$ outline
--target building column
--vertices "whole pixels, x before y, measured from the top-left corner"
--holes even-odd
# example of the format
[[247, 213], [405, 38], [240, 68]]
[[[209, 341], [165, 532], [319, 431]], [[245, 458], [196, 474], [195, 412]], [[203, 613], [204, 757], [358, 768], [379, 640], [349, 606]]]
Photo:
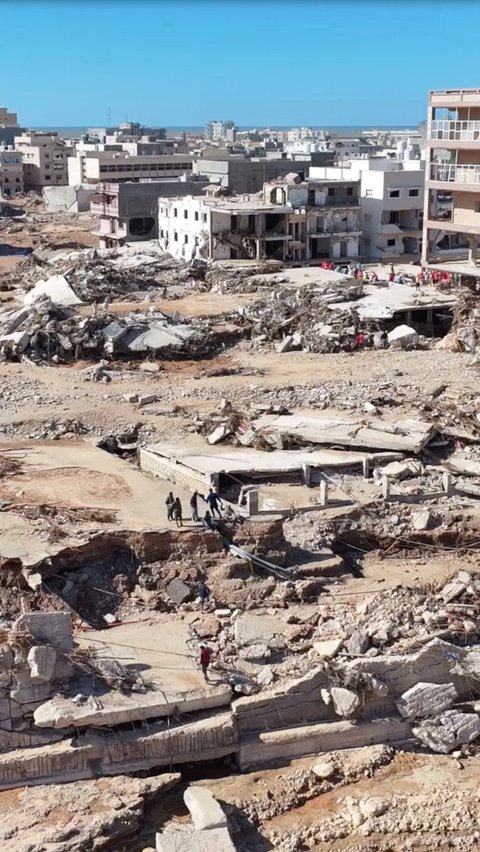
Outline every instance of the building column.
[[469, 235], [469, 251], [468, 258], [469, 262], [476, 266], [477, 262], [477, 239], [476, 235]]

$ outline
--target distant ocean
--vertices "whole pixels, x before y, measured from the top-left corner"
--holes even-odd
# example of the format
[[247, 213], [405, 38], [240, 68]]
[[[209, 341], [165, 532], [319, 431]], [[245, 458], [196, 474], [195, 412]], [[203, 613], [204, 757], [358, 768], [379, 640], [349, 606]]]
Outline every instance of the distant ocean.
[[[311, 126], [315, 130], [323, 130], [331, 133], [342, 134], [352, 134], [375, 130], [384, 131], [418, 131], [418, 125], [358, 126], [324, 126]], [[67, 138], [80, 136], [87, 132], [88, 126], [66, 127], [51, 127], [37, 127], [36, 130], [47, 132], [55, 132], [61, 137]], [[204, 126], [183, 126], [181, 127], [166, 127], [167, 132], [172, 134], [189, 133], [204, 133]], [[269, 129], [276, 130], [288, 130], [297, 125], [282, 126], [271, 125]], [[238, 130], [242, 131], [254, 129], [254, 126], [239, 126]], [[100, 127], [105, 126], [105, 124], [92, 124], [88, 127]], [[260, 130], [265, 129], [268, 125], [259, 126], [255, 129]]]

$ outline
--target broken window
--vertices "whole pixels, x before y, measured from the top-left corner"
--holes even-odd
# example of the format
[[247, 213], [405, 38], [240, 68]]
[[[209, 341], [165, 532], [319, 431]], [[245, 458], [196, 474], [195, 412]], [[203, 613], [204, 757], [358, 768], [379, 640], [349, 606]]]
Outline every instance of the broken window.
[[398, 224], [399, 222], [399, 211], [389, 211], [388, 218], [388, 224]]
[[333, 196], [335, 195], [335, 188], [333, 187], [329, 187], [328, 190], [328, 196], [332, 197]]
[[353, 196], [353, 187], [347, 187], [347, 196]]
[[395, 246], [396, 240], [393, 238], [387, 240], [387, 246]]
[[146, 236], [151, 232], [155, 225], [155, 221], [153, 217], [135, 217], [130, 220], [129, 225], [129, 229], [131, 234], [137, 236]]
[[308, 192], [308, 206], [315, 206], [315, 190], [313, 189], [309, 189]]
[[389, 197], [392, 198], [396, 198], [400, 197], [400, 192], [397, 188], [396, 190], [389, 190]]
[[232, 215], [231, 218], [231, 232], [233, 233], [237, 231], [238, 225], [238, 219], [237, 215]]

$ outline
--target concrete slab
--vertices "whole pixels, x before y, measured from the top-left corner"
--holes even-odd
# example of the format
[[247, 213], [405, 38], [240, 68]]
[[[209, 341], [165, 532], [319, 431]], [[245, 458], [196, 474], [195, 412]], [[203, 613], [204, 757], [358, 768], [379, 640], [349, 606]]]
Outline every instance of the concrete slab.
[[[97, 658], [116, 661], [129, 670], [142, 676], [149, 688], [144, 692], [126, 694], [115, 692], [95, 695], [93, 689], [89, 692], [92, 696], [85, 704], [75, 704], [72, 699], [58, 696], [42, 705], [35, 713], [35, 723], [40, 727], [65, 728], [72, 724], [78, 727], [121, 724], [125, 722], [166, 716], [174, 712], [191, 712], [229, 705], [231, 696], [231, 687], [220, 680], [207, 684], [197, 664], [197, 658], [189, 646], [189, 621], [198, 617], [198, 613], [192, 613], [184, 619], [174, 616], [156, 616], [140, 622], [123, 624], [111, 629], [77, 634], [75, 640], [81, 648], [95, 648]], [[82, 693], [88, 696], [87, 685], [82, 682]]]
[[54, 304], [65, 306], [73, 306], [82, 304], [82, 301], [70, 286], [66, 278], [62, 275], [54, 275], [47, 279], [38, 281], [36, 285], [24, 295], [24, 305], [30, 305], [39, 298], [44, 296], [48, 296]]
[[361, 420], [345, 416], [329, 416], [292, 414], [290, 415], [264, 415], [253, 422], [255, 428], [296, 435], [302, 440], [316, 444], [339, 445], [369, 449], [391, 450], [397, 452], [419, 453], [434, 435], [434, 425], [426, 421], [407, 419], [392, 421], [383, 421], [365, 418]]

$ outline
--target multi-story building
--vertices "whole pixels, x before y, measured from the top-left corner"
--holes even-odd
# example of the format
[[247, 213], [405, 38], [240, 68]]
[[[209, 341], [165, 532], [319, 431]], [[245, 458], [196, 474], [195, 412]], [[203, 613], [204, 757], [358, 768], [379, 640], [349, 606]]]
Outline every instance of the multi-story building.
[[455, 89], [431, 91], [429, 95], [426, 146], [426, 173], [422, 262], [426, 264], [451, 259], [467, 259], [471, 266], [477, 265], [480, 230], [480, 89]]
[[19, 127], [16, 113], [10, 112], [4, 107], [0, 107], [0, 146], [9, 146], [13, 145], [15, 136], [23, 132], [23, 129]]
[[22, 154], [23, 163], [25, 188], [40, 191], [45, 185], [64, 185], [68, 184], [67, 163], [67, 156], [70, 151], [62, 140], [58, 139], [58, 135], [29, 131], [15, 137], [15, 149]]
[[0, 196], [6, 198], [10, 198], [17, 194], [22, 193], [24, 189], [23, 170], [22, 158], [20, 154], [10, 149], [0, 149]]
[[263, 192], [265, 201], [288, 204], [290, 208], [289, 223], [289, 233], [292, 239], [288, 246], [287, 259], [292, 261], [324, 259], [344, 259], [358, 258], [360, 251], [360, 240], [361, 234], [359, 192], [360, 182], [356, 177], [347, 177], [343, 179], [311, 178], [303, 182], [298, 175], [293, 173], [286, 178], [265, 184]]
[[307, 176], [310, 160], [305, 158], [294, 162], [286, 157], [282, 158], [248, 158], [244, 154], [229, 156], [219, 152], [219, 156], [198, 157], [193, 163], [193, 172], [205, 176], [210, 182], [237, 194], [243, 194], [254, 193], [262, 191], [264, 183], [287, 174], [294, 170], [303, 176]]
[[390, 261], [402, 257], [406, 260], [418, 259], [420, 255], [423, 219], [424, 162], [419, 160], [382, 157], [373, 157], [350, 161], [346, 166], [330, 168], [311, 168], [311, 177], [327, 177], [334, 180], [356, 179], [360, 181], [359, 202], [361, 209], [361, 227], [362, 231], [361, 250], [362, 256], [376, 261]]
[[159, 244], [163, 250], [180, 259], [190, 260], [200, 257], [213, 260], [252, 258], [273, 258], [284, 260], [288, 254], [288, 244], [291, 239], [289, 232], [288, 219], [291, 209], [287, 204], [267, 203], [262, 199], [252, 196], [232, 198], [210, 198], [202, 199], [189, 196], [183, 198], [159, 198]]
[[98, 188], [90, 198], [90, 211], [99, 217], [97, 234], [100, 248], [118, 247], [128, 242], [158, 238], [158, 198], [163, 197], [188, 195], [192, 196], [202, 193], [207, 181], [191, 177], [143, 183], [129, 182], [116, 183], [100, 182]]
[[95, 184], [101, 181], [115, 182], [157, 180], [165, 178], [175, 178], [192, 171], [193, 157], [188, 154], [151, 155], [131, 156], [126, 151], [79, 151], [76, 156], [68, 158], [68, 185]]
[[234, 141], [236, 129], [235, 121], [227, 120], [211, 120], [205, 126], [205, 136], [212, 141], [217, 141], [223, 139], [229, 139], [229, 141]]
[[359, 180], [331, 181], [303, 181], [298, 174], [293, 174], [264, 185], [262, 197], [248, 195], [231, 198], [181, 199], [159, 199], [159, 241], [162, 248], [176, 257], [190, 260], [196, 257], [204, 257], [212, 260], [252, 258], [298, 261], [330, 258], [340, 260], [358, 258], [360, 233]]

